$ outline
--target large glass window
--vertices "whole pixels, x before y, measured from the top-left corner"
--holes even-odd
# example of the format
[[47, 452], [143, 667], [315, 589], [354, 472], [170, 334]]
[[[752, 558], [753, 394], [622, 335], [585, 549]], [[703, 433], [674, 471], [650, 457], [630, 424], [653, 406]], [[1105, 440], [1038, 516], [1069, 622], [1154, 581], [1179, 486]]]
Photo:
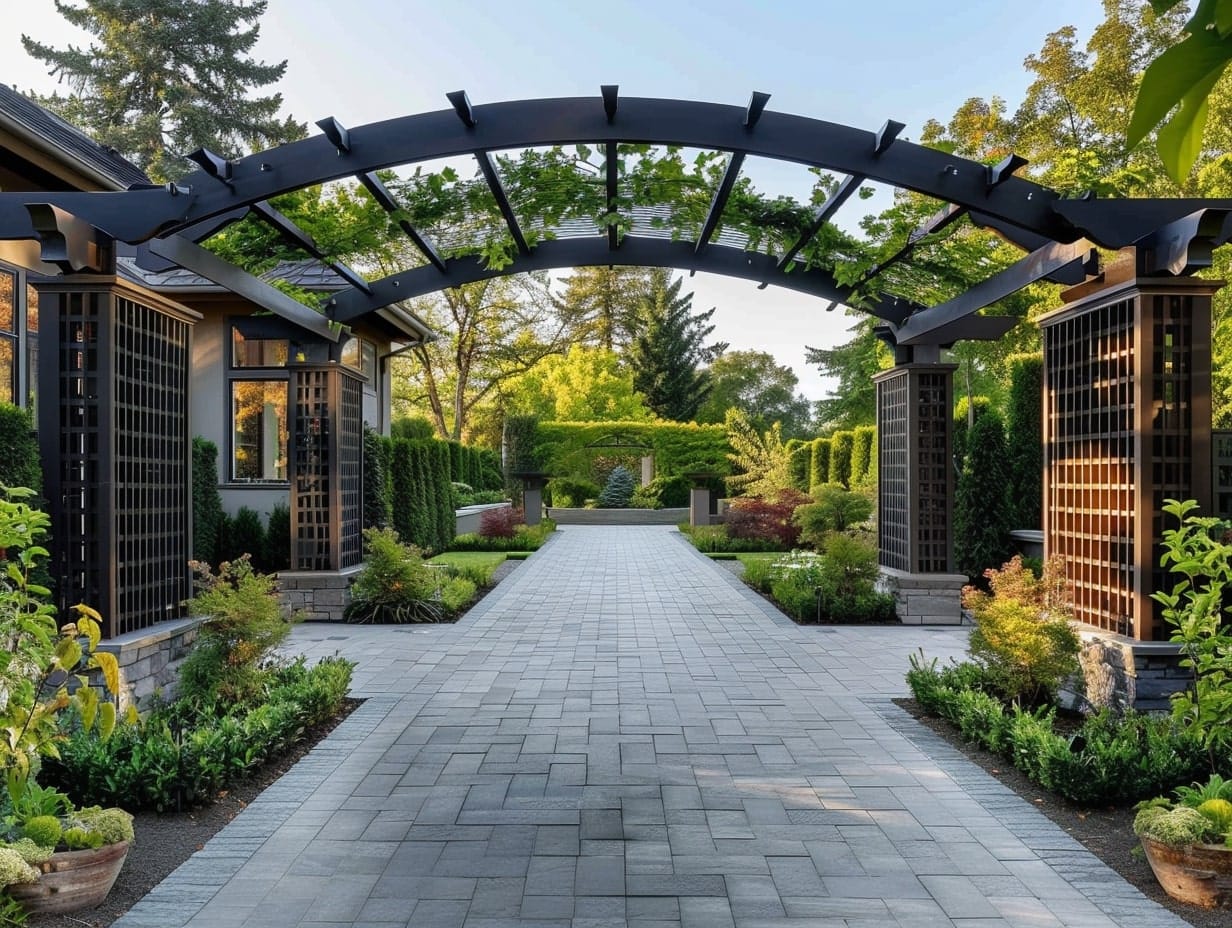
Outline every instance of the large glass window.
[[17, 279], [15, 274], [0, 270], [0, 402], [11, 404], [16, 403], [16, 361], [18, 340], [16, 328], [17, 309], [16, 305]]
[[284, 380], [232, 380], [231, 385], [232, 394], [233, 448], [232, 480], [252, 482], [287, 480], [287, 448], [288, 442], [287, 423], [288, 383]]
[[375, 386], [376, 380], [376, 353], [375, 346], [371, 343], [358, 338], [351, 338], [343, 345], [341, 353], [341, 360], [343, 364], [361, 373], [369, 386]]
[[236, 327], [232, 327], [232, 366], [236, 368], [282, 368], [287, 366], [290, 344], [288, 338], [273, 338], [245, 337]]
[[37, 422], [38, 357], [39, 299], [37, 290], [27, 283], [26, 290], [27, 369], [28, 373], [27, 405]]

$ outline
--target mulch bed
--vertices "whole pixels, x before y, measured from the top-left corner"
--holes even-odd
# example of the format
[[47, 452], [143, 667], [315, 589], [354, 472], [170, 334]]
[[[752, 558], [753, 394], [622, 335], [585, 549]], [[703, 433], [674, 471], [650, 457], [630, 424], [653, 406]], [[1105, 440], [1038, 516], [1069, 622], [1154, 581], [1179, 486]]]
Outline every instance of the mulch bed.
[[1113, 870], [1146, 895], [1198, 928], [1229, 928], [1232, 924], [1232, 914], [1225, 910], [1210, 910], [1183, 904], [1165, 895], [1144, 856], [1133, 851], [1139, 843], [1131, 828], [1135, 812], [1130, 808], [1082, 809], [1047, 792], [1002, 758], [963, 740], [960, 734], [943, 720], [925, 715], [913, 698], [893, 700], [918, 721], [943, 738], [972, 761], [1034, 806]]
[[66, 915], [48, 915], [29, 918], [29, 928], [103, 928], [112, 924], [227, 824], [267, 787], [276, 781], [364, 701], [348, 698], [338, 716], [306, 732], [302, 741], [280, 758], [267, 764], [231, 789], [223, 792], [211, 804], [180, 813], [139, 812], [134, 818], [136, 837], [118, 879], [103, 904], [95, 909]]

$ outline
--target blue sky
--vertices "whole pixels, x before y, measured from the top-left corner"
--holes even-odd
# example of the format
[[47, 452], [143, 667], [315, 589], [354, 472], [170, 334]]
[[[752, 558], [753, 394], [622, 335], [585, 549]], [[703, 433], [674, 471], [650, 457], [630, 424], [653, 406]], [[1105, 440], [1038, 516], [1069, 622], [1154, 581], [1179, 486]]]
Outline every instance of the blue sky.
[[[600, 83], [618, 83], [624, 96], [656, 96], [744, 104], [753, 89], [771, 93], [769, 108], [874, 130], [890, 117], [907, 124], [904, 137], [915, 139], [927, 118], [947, 119], [969, 96], [1000, 96], [1016, 107], [1030, 80], [1021, 62], [1039, 49], [1048, 33], [1073, 24], [1083, 42], [1103, 16], [1100, 0], [1048, 0], [1030, 7], [1001, 0], [844, 2], [792, 0], [668, 0], [607, 3], [543, 0], [520, 4], [494, 0], [269, 0], [256, 55], [267, 61], [289, 60], [281, 86], [287, 112], [308, 123], [330, 114], [350, 126], [448, 106], [444, 93], [465, 88], [474, 104], [524, 98], [597, 95]], [[845, 341], [851, 320], [838, 313], [824, 313], [814, 300], [773, 288], [758, 292], [754, 284], [698, 275], [690, 283], [698, 310], [717, 306], [715, 336], [739, 348], [765, 349], [796, 371], [805, 394], [820, 399], [828, 385], [804, 361], [803, 346], [829, 347]], [[56, 83], [19, 45], [21, 32], [57, 46], [84, 41], [56, 13], [53, 0], [11, 0], [0, 39], [0, 79], [23, 90], [52, 91]], [[770, 193], [806, 194], [809, 178], [803, 169], [760, 162], [747, 168], [758, 187]], [[853, 201], [839, 217], [852, 226], [863, 211]]]

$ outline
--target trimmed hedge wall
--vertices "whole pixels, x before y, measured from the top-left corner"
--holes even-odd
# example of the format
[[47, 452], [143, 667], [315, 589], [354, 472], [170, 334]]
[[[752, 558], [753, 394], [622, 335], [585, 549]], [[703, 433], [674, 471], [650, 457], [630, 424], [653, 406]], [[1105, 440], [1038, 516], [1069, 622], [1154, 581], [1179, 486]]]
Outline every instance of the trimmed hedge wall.
[[656, 475], [673, 476], [694, 472], [706, 472], [725, 475], [731, 472], [727, 455], [730, 451], [724, 426], [668, 422], [539, 422], [535, 435], [535, 458], [548, 473], [563, 476], [589, 475], [596, 449], [586, 447], [611, 435], [618, 435], [622, 441], [647, 446], [640, 454], [654, 454]]
[[852, 477], [852, 462], [854, 439], [854, 433], [850, 431], [837, 431], [831, 437], [828, 482], [841, 485], [845, 488], [850, 488]]
[[830, 437], [816, 438], [811, 444], [811, 451], [809, 475], [809, 492], [813, 487], [827, 484], [829, 480], [830, 457], [832, 443]]
[[[370, 433], [365, 438], [364, 527], [392, 526], [405, 542], [436, 552], [445, 550], [453, 542], [455, 529], [453, 482], [466, 483], [474, 489], [491, 490], [501, 489], [502, 480], [492, 452], [434, 439], [389, 438]], [[388, 514], [385, 524], [374, 520], [384, 513]]]
[[792, 483], [793, 488], [803, 493], [808, 493], [810, 486], [810, 474], [813, 451], [812, 443], [806, 442], [800, 442], [790, 452], [789, 464]]
[[850, 481], [853, 486], [865, 481], [873, 470], [873, 464], [876, 430], [874, 426], [859, 426], [854, 429], [853, 438]]

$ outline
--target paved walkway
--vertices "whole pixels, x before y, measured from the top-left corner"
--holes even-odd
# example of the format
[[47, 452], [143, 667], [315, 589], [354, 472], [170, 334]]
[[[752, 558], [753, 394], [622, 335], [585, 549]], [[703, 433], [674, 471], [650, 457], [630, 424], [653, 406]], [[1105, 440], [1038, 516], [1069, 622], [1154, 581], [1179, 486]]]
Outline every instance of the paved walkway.
[[902, 693], [907, 656], [918, 648], [942, 657], [963, 652], [962, 629], [798, 628], [693, 549], [672, 529], [567, 527], [457, 625], [436, 627], [299, 626], [293, 644], [313, 656], [341, 653], [359, 662], [354, 690], [369, 700], [315, 750], [118, 923], [117, 928], [334, 926], [460, 928], [678, 928], [928, 928], [934, 926], [1041, 928], [1175, 928], [1186, 924], [1140, 895], [1038, 813], [910, 720], [888, 700]]

